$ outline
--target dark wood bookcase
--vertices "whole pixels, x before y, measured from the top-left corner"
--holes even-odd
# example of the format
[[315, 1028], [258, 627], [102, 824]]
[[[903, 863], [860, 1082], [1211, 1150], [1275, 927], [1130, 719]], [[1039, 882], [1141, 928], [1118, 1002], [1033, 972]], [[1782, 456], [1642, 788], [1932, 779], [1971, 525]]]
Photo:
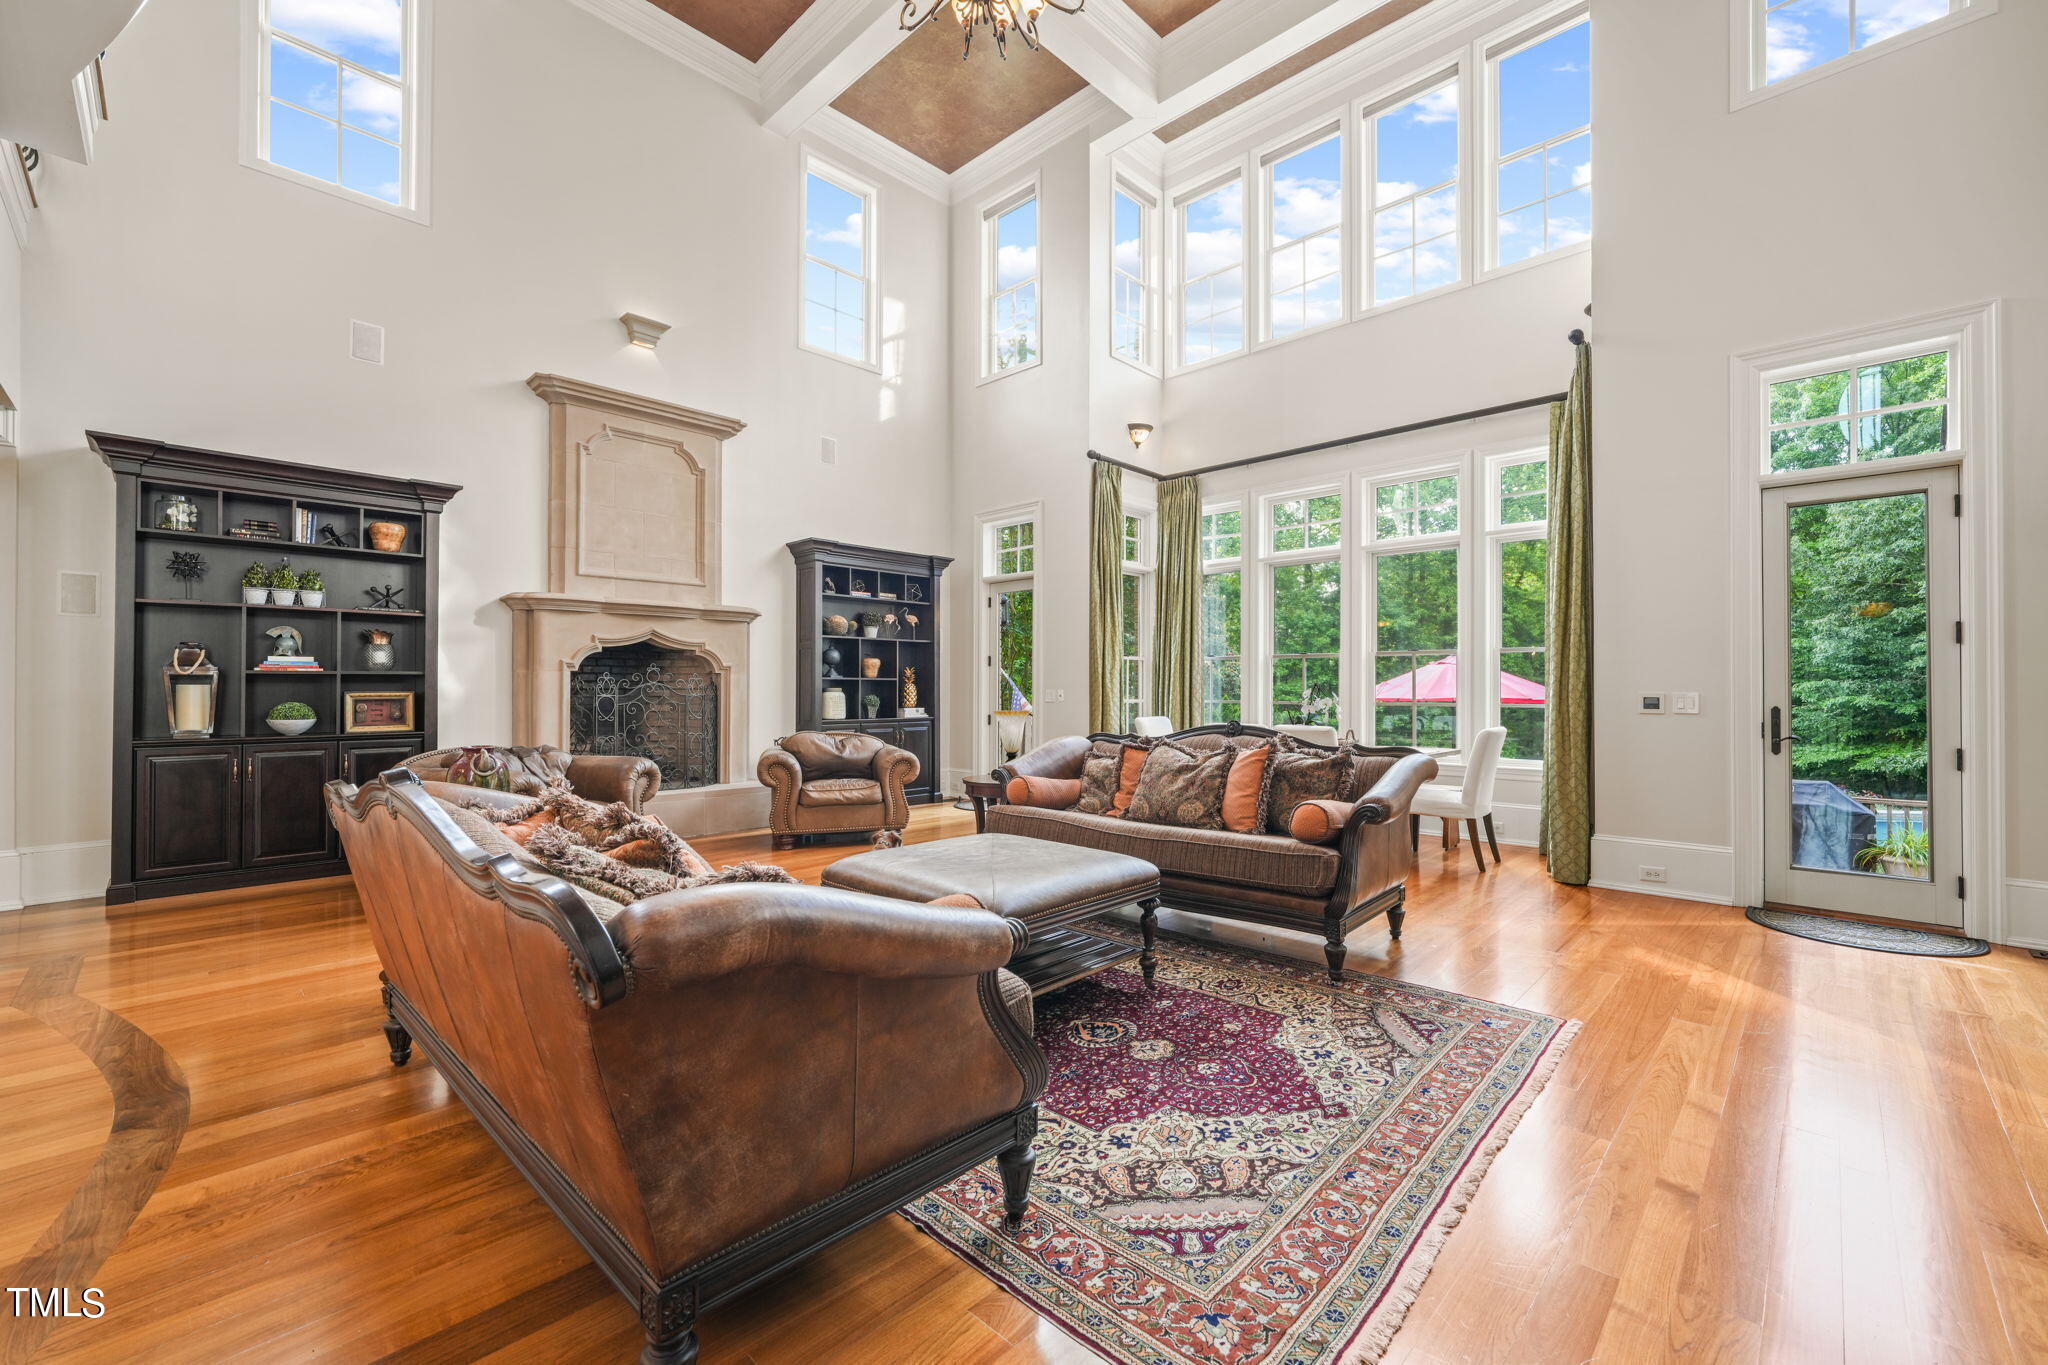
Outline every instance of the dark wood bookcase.
[[[942, 705], [940, 579], [952, 558], [888, 550], [819, 539], [804, 539], [787, 544], [796, 564], [796, 713], [798, 730], [853, 731], [871, 734], [917, 755], [921, 772], [907, 795], [914, 804], [938, 800], [944, 784], [939, 768]], [[856, 621], [860, 613], [872, 611], [898, 615], [898, 624], [868, 639]], [[902, 699], [903, 669], [913, 668], [921, 715], [905, 715]], [[827, 690], [839, 691], [847, 698], [845, 719], [827, 719], [823, 711]], [[829, 617], [844, 616], [854, 623], [846, 633], [827, 631]], [[861, 659], [877, 658], [876, 677], [864, 677]], [[906, 612], [920, 618], [913, 628], [901, 619]], [[836, 668], [825, 659], [828, 650], [839, 655]], [[871, 697], [875, 715], [867, 715]]]
[[[324, 782], [340, 776], [358, 784], [435, 744], [439, 514], [456, 486], [335, 470], [89, 431], [88, 440], [116, 476], [116, 578], [109, 600], [115, 624], [110, 902], [330, 875], [345, 868], [322, 803]], [[206, 738], [172, 737], [162, 673], [179, 642], [201, 643], [220, 675], [213, 730]], [[321, 606], [245, 605], [240, 580], [249, 563], [288, 560], [295, 571], [317, 570], [327, 585]], [[343, 698], [365, 692], [409, 694], [413, 724], [405, 730], [350, 731]], [[260, 672], [275, 626], [294, 627], [320, 666], [317, 672]], [[282, 736], [265, 723], [270, 709], [287, 700], [309, 704], [317, 719], [303, 735]], [[197, 508], [197, 529], [163, 529], [161, 508], [176, 495]], [[395, 656], [389, 669], [370, 669], [364, 631], [388, 631]], [[369, 548], [371, 521], [405, 526], [404, 546], [394, 552]], [[356, 542], [350, 546], [297, 541], [304, 516]], [[205, 572], [188, 583], [170, 572], [175, 551], [201, 555]], [[244, 538], [230, 533], [248, 522], [276, 524], [279, 538]], [[371, 591], [396, 589], [396, 609], [373, 607]]]

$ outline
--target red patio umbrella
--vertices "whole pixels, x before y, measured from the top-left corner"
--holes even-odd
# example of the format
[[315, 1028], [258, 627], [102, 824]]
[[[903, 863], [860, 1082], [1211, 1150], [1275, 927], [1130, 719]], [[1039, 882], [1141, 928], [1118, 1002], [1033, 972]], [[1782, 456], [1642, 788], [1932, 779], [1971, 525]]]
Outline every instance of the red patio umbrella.
[[[1457, 666], [1455, 656], [1449, 656], [1380, 683], [1375, 690], [1375, 700], [1390, 702], [1454, 703], [1457, 699]], [[1503, 704], [1543, 704], [1547, 698], [1544, 686], [1502, 670], [1500, 674], [1500, 699]]]

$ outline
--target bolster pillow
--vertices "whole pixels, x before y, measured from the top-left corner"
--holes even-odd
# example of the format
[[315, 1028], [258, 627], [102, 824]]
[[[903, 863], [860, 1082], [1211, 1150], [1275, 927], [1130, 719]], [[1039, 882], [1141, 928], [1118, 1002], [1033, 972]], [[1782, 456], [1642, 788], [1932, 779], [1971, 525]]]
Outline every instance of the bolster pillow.
[[1333, 843], [1340, 835], [1353, 810], [1353, 803], [1324, 800], [1303, 801], [1293, 808], [1290, 818], [1290, 834], [1301, 842], [1318, 845]]
[[1015, 776], [1010, 779], [1005, 789], [1005, 798], [1012, 805], [1062, 809], [1075, 805], [1080, 798], [1081, 782], [1077, 777], [1069, 779], [1028, 776]]

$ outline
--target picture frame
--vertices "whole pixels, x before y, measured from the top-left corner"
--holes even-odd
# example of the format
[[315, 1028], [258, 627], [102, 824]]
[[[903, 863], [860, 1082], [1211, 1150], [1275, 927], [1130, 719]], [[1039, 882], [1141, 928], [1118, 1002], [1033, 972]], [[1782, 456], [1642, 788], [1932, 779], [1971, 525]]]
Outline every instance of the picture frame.
[[344, 694], [344, 733], [371, 733], [414, 731], [414, 693], [409, 692], [350, 692]]

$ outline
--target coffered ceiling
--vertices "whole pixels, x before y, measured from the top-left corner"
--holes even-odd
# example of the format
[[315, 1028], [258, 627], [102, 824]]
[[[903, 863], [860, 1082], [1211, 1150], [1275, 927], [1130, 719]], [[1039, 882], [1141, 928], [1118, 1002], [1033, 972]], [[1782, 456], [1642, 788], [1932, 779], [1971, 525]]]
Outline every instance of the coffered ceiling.
[[1136, 12], [1153, 30], [1163, 37], [1214, 5], [1219, 0], [1126, 0], [1129, 8]]
[[781, 36], [809, 9], [814, 0], [741, 0], [740, 4], [724, 0], [648, 0], [648, 2], [749, 60], [757, 63]]
[[977, 34], [971, 56], [963, 61], [961, 29], [949, 19], [920, 26], [833, 102], [831, 106], [943, 171], [951, 173], [1083, 89], [1087, 82], [1048, 50], [1034, 51], [1015, 39], [1008, 44], [1007, 57], [999, 59], [985, 29]]

